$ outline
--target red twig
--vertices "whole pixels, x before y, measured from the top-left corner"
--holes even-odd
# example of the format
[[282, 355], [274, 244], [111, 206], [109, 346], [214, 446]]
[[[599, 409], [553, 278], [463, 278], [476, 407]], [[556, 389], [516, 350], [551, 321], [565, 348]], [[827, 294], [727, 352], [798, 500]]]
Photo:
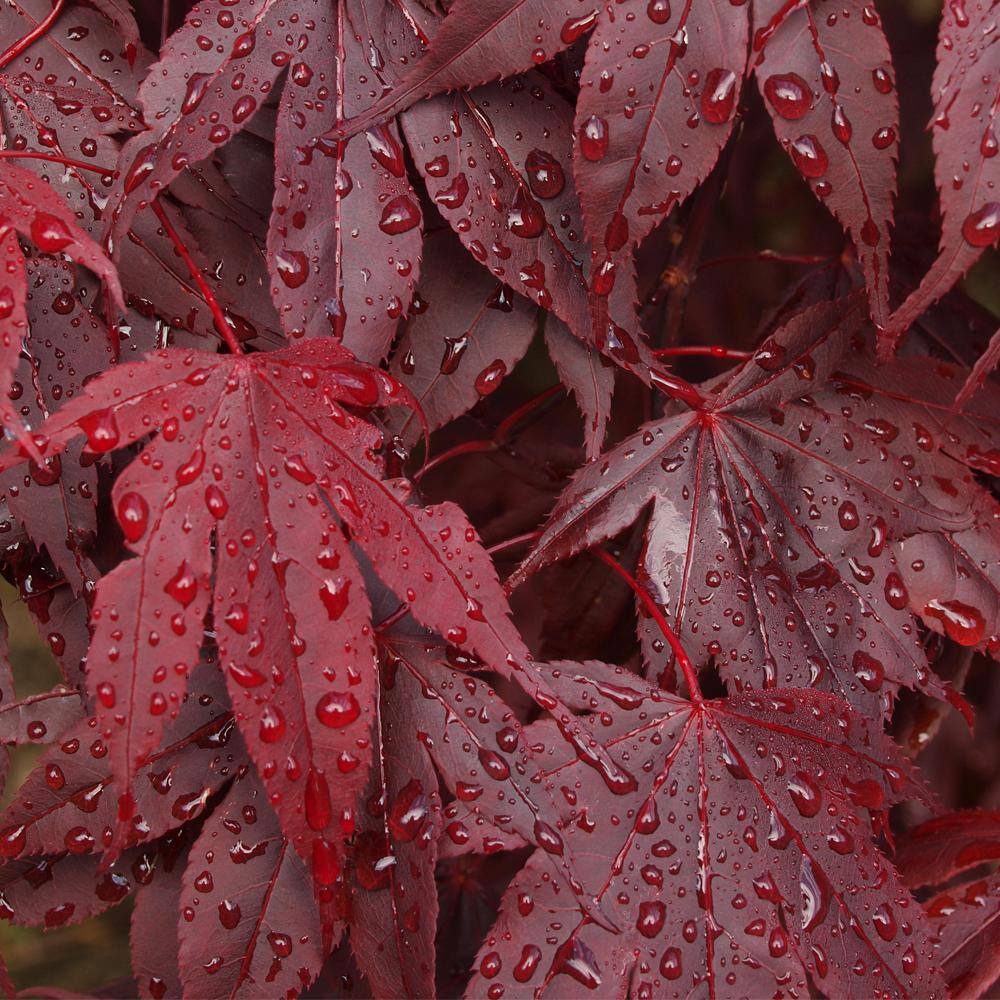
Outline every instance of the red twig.
[[0, 56], [0, 71], [2, 71], [32, 45], [48, 32], [60, 14], [66, 0], [56, 0], [50, 13], [29, 32], [9, 46]]
[[242, 347], [218, 302], [203, 275], [180, 236], [177, 232], [160, 204], [154, 200], [152, 207], [154, 212], [197, 285], [205, 302], [211, 311], [217, 330], [232, 354], [242, 354]]
[[413, 478], [418, 481], [431, 470], [452, 459], [466, 454], [487, 453], [503, 447], [508, 441], [517, 425], [547, 401], [562, 391], [562, 385], [557, 384], [537, 395], [509, 414], [498, 426], [491, 440], [476, 440], [462, 443], [447, 450], [433, 459], [429, 459]]
[[654, 350], [654, 355], [659, 358], [678, 356], [707, 356], [715, 358], [731, 360], [746, 360], [752, 357], [752, 352], [734, 349], [718, 345], [689, 345], [685, 346], [669, 347]]
[[0, 150], [0, 158], [23, 159], [32, 159], [52, 162], [76, 169], [80, 169], [103, 174], [108, 177], [114, 177], [115, 171], [107, 168], [54, 154], [30, 151], [14, 150]]
[[549, 400], [560, 393], [563, 389], [562, 384], [556, 384], [529, 400], [509, 414], [498, 426], [494, 436], [494, 441], [501, 443], [507, 441], [514, 427], [524, 419]]
[[675, 632], [671, 627], [657, 604], [631, 573], [627, 570], [613, 557], [602, 548], [589, 549], [590, 553], [605, 562], [633, 591], [647, 612], [657, 624], [671, 648], [681, 668], [690, 692], [691, 700], [696, 703], [704, 701], [697, 678], [697, 674], [692, 663]]
[[507, 550], [516, 548], [526, 544], [530, 544], [537, 540], [541, 536], [542, 532], [536, 530], [506, 539], [487, 548], [488, 555], [494, 556]]
[[498, 446], [494, 440], [473, 440], [455, 446], [447, 450], [428, 462], [414, 474], [414, 480], [418, 481], [431, 470], [452, 459], [465, 454], [484, 453], [496, 450]]

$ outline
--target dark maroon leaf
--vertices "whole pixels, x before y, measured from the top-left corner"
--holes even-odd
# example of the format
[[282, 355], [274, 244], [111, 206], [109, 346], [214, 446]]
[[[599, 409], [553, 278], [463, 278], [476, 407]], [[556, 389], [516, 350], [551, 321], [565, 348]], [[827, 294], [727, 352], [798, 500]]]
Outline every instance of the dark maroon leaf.
[[[62, 733], [21, 787], [0, 818], [0, 857], [10, 859], [28, 855], [86, 854], [110, 849], [119, 818], [118, 801], [123, 786], [112, 770], [112, 758], [95, 719], [89, 717]], [[205, 808], [214, 792], [234, 776], [236, 768], [245, 763], [245, 752], [234, 730], [232, 717], [218, 673], [212, 665], [203, 664], [192, 678], [191, 690], [158, 746], [146, 759], [131, 785], [134, 808], [127, 827], [120, 835], [115, 849], [159, 837], [197, 817]]]
[[749, 29], [746, 5], [670, 3], [652, 0], [622, 9], [605, 3], [590, 43], [575, 115], [574, 171], [579, 188], [586, 229], [601, 260], [613, 266], [621, 254], [639, 242], [708, 175], [731, 132], [738, 105]]
[[[467, 255], [452, 234], [444, 231], [427, 238], [420, 284], [400, 341], [394, 353], [389, 369], [414, 395], [432, 431], [464, 413], [496, 389], [525, 353], [535, 332], [537, 310]], [[396, 417], [391, 426], [411, 445], [422, 431], [417, 412]]]
[[323, 3], [314, 3], [318, 16], [307, 23], [302, 49], [307, 61], [292, 64], [279, 111], [276, 138], [276, 190], [268, 242], [274, 298], [287, 336], [335, 335], [364, 360], [378, 361], [387, 353], [397, 322], [409, 304], [416, 282], [421, 252], [421, 210], [407, 177], [403, 150], [396, 125], [387, 123], [345, 143], [314, 140], [341, 118], [364, 110], [393, 78], [397, 65], [416, 59], [416, 44], [408, 25], [394, 5], [377, 0], [351, 0], [333, 5], [335, 13], [326, 15]]
[[364, 113], [347, 124], [348, 131], [358, 132], [407, 108], [423, 97], [484, 83], [521, 72], [546, 61], [580, 37], [594, 24], [596, 7], [592, 0], [467, 0], [457, 0], [437, 31], [426, 16], [419, 19], [422, 25], [421, 34], [432, 33], [433, 37], [424, 55], [393, 89]]
[[933, 303], [938, 301], [1000, 236], [1000, 197], [995, 189], [1000, 179], [1000, 161], [997, 157], [1000, 72], [1000, 50], [997, 43], [995, 2], [968, 4], [947, 4], [943, 7], [932, 93], [934, 112], [930, 123], [935, 153], [935, 177], [940, 197], [943, 224], [938, 256], [918, 287], [892, 316], [888, 333], [893, 342]]
[[907, 883], [913, 887], [944, 884], [960, 873], [1000, 858], [1000, 813], [982, 810], [970, 810], [936, 817], [925, 822], [911, 831], [900, 844], [896, 859], [898, 867]]
[[690, 703], [651, 689], [622, 672], [595, 678], [564, 673], [557, 685], [574, 689], [595, 707], [594, 723], [617, 753], [637, 765], [643, 779], [634, 794], [608, 808], [600, 807], [592, 777], [572, 762], [552, 765], [567, 793], [560, 835], [591, 860], [584, 877], [621, 929], [617, 936], [571, 913], [556, 884], [543, 877], [535, 856], [509, 887], [498, 922], [480, 949], [470, 995], [483, 995], [500, 985], [511, 992], [529, 989], [534, 996], [635, 993], [653, 996], [687, 996], [694, 992], [755, 996], [806, 989], [807, 976], [828, 995], [943, 994], [924, 917], [872, 840], [868, 819], [902, 797], [920, 796], [896, 748], [880, 731], [830, 695], [802, 690], [742, 694], [724, 701]]
[[[948, 533], [967, 525], [966, 504], [956, 486], [924, 495], [919, 487], [925, 478], [961, 482], [966, 470], [937, 449], [934, 424], [919, 402], [894, 404], [895, 412], [873, 405], [867, 383], [835, 372], [865, 347], [859, 309], [821, 305], [805, 311], [767, 341], [703, 411], [689, 411], [649, 424], [577, 474], [515, 578], [614, 536], [653, 504], [642, 565], [650, 591], [700, 660], [714, 659], [725, 680], [735, 687], [816, 686], [839, 693], [868, 712], [885, 710], [895, 685], [918, 686], [943, 695], [942, 687], [929, 672], [907, 604], [907, 590], [889, 542], [917, 531]], [[658, 675], [663, 661], [649, 665]]]
[[205, 824], [191, 850], [181, 892], [180, 974], [185, 994], [202, 998], [298, 994], [318, 975], [324, 954], [319, 914], [308, 872], [288, 840], [284, 837], [263, 785], [252, 771], [235, 782], [228, 795]]
[[[898, 109], [891, 55], [874, 5], [855, 0], [845, 4], [826, 2], [804, 6], [780, 18], [789, 7], [776, 0], [757, 0], [755, 47], [763, 45], [755, 66], [756, 78], [780, 142], [817, 197], [831, 210], [852, 238], [866, 278], [872, 317], [878, 327], [887, 325], [889, 311], [889, 250], [898, 145]], [[774, 18], [782, 19], [771, 33]]]

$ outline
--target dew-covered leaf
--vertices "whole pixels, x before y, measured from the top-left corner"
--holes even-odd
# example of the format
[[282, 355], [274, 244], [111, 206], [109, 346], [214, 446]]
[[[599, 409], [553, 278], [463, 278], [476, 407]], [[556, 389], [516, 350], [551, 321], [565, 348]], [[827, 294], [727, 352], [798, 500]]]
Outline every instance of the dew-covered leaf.
[[[699, 663], [712, 659], [732, 687], [814, 686], [839, 693], [868, 712], [886, 709], [897, 684], [945, 693], [925, 664], [903, 577], [889, 543], [920, 530], [944, 534], [969, 526], [962, 487], [969, 470], [942, 451], [934, 410], [918, 398], [880, 399], [869, 382], [896, 384], [876, 369], [858, 302], [817, 306], [800, 314], [761, 346], [755, 354], [701, 410], [686, 411], [648, 424], [577, 474], [515, 578], [612, 537], [651, 508], [641, 566], [643, 580]], [[661, 637], [657, 659], [648, 666], [656, 676], [671, 661]]]
[[[365, 588], [344, 528], [417, 620], [517, 683], [556, 716], [565, 733], [612, 785], [631, 780], [588, 738], [547, 689], [513, 623], [492, 564], [459, 508], [446, 504], [422, 508], [408, 503], [409, 484], [383, 478], [380, 432], [347, 409], [406, 400], [398, 381], [360, 363], [328, 340], [317, 340], [288, 351], [233, 357], [165, 350], [140, 363], [116, 367], [50, 418], [42, 433], [49, 456], [83, 433], [91, 453], [103, 454], [160, 432], [116, 481], [111, 500], [121, 529], [134, 554], [100, 579], [93, 611], [88, 680], [114, 776], [124, 788], [176, 713], [201, 646], [204, 623], [210, 607], [236, 716], [288, 836], [305, 859], [321, 854], [326, 878], [335, 870], [343, 816], [354, 816], [370, 762], [375, 676], [371, 615]], [[126, 796], [120, 805], [127, 818], [131, 805]]]
[[282, 996], [302, 992], [318, 974], [325, 953], [319, 913], [308, 871], [282, 830], [262, 784], [252, 770], [235, 782], [224, 800], [206, 821], [198, 838], [191, 847], [181, 893], [180, 972], [185, 995], [207, 999], [240, 996]]
[[937, 61], [932, 87], [934, 110], [930, 124], [935, 154], [935, 177], [939, 193], [943, 223], [938, 256], [920, 284], [891, 317], [887, 334], [894, 343], [927, 308], [940, 299], [1000, 236], [1000, 159], [997, 155], [1000, 132], [1000, 36], [998, 29], [998, 5], [990, 0], [984, 2], [944, 4], [939, 31]]
[[313, 0], [302, 47], [306, 61], [293, 65], [281, 99], [276, 135], [276, 190], [268, 240], [273, 296], [288, 337], [335, 335], [361, 359], [376, 362], [386, 355], [399, 319], [410, 303], [420, 265], [422, 216], [418, 200], [407, 178], [404, 153], [396, 124], [388, 122], [346, 142], [315, 140], [342, 117], [364, 110], [395, 77], [397, 66], [416, 59], [416, 42], [398, 8], [378, 0], [349, 0], [331, 6], [327, 0]]
[[[603, 995], [687, 996], [691, 995], [760, 996], [808, 990], [807, 977], [827, 996], [944, 995], [923, 913], [874, 843], [871, 824], [893, 801], [922, 795], [894, 744], [834, 696], [806, 689], [743, 694], [724, 700], [692, 703], [667, 695], [622, 672], [612, 693], [580, 673], [563, 672], [556, 685], [586, 690], [595, 705], [594, 724], [613, 751], [637, 767], [642, 779], [634, 794], [611, 804], [597, 799], [593, 778], [570, 760], [550, 772], [567, 791], [560, 835], [589, 861], [583, 878], [621, 930], [615, 935], [580, 917], [532, 859], [508, 888], [498, 921], [480, 949], [468, 996], [497, 992], [570, 997], [592, 989]], [[624, 694], [631, 695], [631, 708], [622, 708]]]

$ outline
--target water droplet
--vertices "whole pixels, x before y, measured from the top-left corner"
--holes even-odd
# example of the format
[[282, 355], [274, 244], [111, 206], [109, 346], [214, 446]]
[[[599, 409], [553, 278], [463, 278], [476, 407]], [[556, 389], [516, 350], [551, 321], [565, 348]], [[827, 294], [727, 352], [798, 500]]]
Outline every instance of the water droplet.
[[195, 72], [188, 79], [181, 107], [181, 113], [185, 115], [190, 114], [196, 109], [203, 99], [213, 79], [212, 74]]
[[796, 73], [771, 75], [765, 82], [764, 87], [765, 97], [780, 116], [789, 120], [801, 119], [812, 107], [812, 95], [808, 84]]
[[815, 782], [807, 773], [799, 771], [788, 785], [789, 794], [798, 811], [805, 817], [815, 816], [820, 810], [822, 803], [822, 796]]
[[525, 160], [525, 172], [530, 189], [536, 197], [544, 199], [552, 199], [561, 194], [565, 186], [565, 174], [562, 166], [556, 158], [544, 151], [536, 148], [529, 152]]
[[932, 618], [940, 622], [951, 640], [963, 646], [973, 647], [981, 643], [986, 631], [986, 621], [979, 610], [963, 602], [956, 600], [935, 600], [929, 602], [924, 609], [924, 616]]
[[609, 135], [608, 124], [604, 118], [593, 115], [586, 119], [582, 124], [579, 130], [578, 135], [581, 153], [585, 159], [591, 162], [597, 162], [603, 159], [607, 154], [609, 145]]
[[134, 543], [141, 539], [145, 533], [148, 525], [149, 509], [148, 504], [143, 496], [136, 492], [126, 492], [119, 498], [116, 509], [117, 517], [127, 542]]
[[475, 389], [480, 396], [487, 396], [496, 390], [505, 375], [507, 370], [506, 365], [503, 361], [498, 359], [479, 372], [474, 381]]
[[738, 79], [736, 73], [730, 69], [714, 68], [707, 73], [701, 97], [701, 112], [703, 119], [713, 124], [722, 124], [729, 120], [734, 110]]
[[348, 606], [350, 600], [349, 595], [351, 580], [343, 577], [339, 577], [335, 580], [326, 580], [320, 589], [319, 595], [328, 615], [329, 620], [334, 621], [339, 620]]
[[792, 141], [789, 146], [789, 152], [793, 162], [803, 176], [812, 179], [820, 177], [826, 173], [829, 164], [828, 157], [825, 150], [817, 137], [811, 134], [806, 134]]
[[273, 259], [275, 268], [281, 280], [288, 288], [295, 289], [304, 284], [308, 278], [310, 270], [308, 257], [301, 251], [282, 248], [275, 252]]
[[421, 214], [419, 208], [413, 200], [407, 195], [400, 195], [388, 202], [383, 210], [379, 223], [380, 230], [390, 235], [397, 235], [408, 231], [418, 226], [421, 220]]
[[538, 237], [546, 230], [546, 218], [543, 210], [536, 200], [520, 185], [515, 192], [507, 216], [507, 227], [512, 234], [525, 239], [534, 239]]
[[356, 720], [361, 715], [361, 708], [354, 694], [350, 692], [329, 692], [321, 698], [316, 707], [316, 716], [322, 724], [330, 728], [344, 728]]
[[311, 767], [307, 775], [304, 798], [306, 821], [310, 828], [315, 831], [320, 831], [326, 828], [332, 822], [332, 808], [328, 783], [324, 775], [318, 769]]
[[1000, 203], [990, 202], [968, 215], [962, 226], [962, 234], [967, 243], [975, 247], [986, 247], [995, 242], [1000, 236]]
[[671, 14], [671, 10], [669, 0], [648, 0], [646, 11], [648, 17], [654, 24], [661, 25], [669, 21]]

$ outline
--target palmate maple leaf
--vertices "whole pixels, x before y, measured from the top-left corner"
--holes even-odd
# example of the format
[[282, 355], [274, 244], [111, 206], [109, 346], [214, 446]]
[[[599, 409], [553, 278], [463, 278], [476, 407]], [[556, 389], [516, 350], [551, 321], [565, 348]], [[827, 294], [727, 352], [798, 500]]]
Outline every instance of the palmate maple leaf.
[[[983, 865], [1000, 857], [1000, 813], [983, 810], [969, 810], [938, 816], [913, 829], [901, 842], [898, 858], [900, 869], [908, 884], [914, 887], [949, 885], [925, 901], [923, 905], [933, 930], [937, 957], [946, 977], [951, 997], [988, 995], [1000, 975], [1000, 875], [995, 871], [983, 875]], [[958, 874], [965, 874], [964, 880], [954, 881]]]
[[1000, 239], [1000, 159], [997, 155], [1000, 130], [1000, 36], [996, 30], [1000, 8], [994, 0], [985, 0], [967, 7], [944, 5], [940, 24], [936, 66], [932, 86], [934, 111], [930, 124], [935, 154], [935, 178], [941, 202], [942, 230], [938, 257], [915, 290], [892, 315], [886, 332], [894, 342], [927, 308], [943, 296], [989, 247]]
[[[562, 833], [578, 855], [589, 858], [584, 878], [622, 930], [615, 936], [576, 915], [561, 891], [531, 860], [508, 888], [498, 921], [480, 949], [468, 996], [580, 996], [585, 987], [596, 994], [656, 997], [808, 995], [807, 976], [827, 997], [944, 996], [924, 914], [873, 841], [873, 826], [893, 802], [924, 795], [899, 751], [880, 729], [830, 694], [804, 689], [741, 693], [728, 699], [685, 701], [651, 687], [621, 668], [600, 670], [590, 663], [583, 669], [554, 671], [553, 682], [566, 701], [585, 710], [613, 753], [637, 765], [643, 780], [634, 795], [607, 808], [599, 804], [591, 779], [571, 760], [555, 761], [551, 774], [566, 794]], [[545, 739], [541, 722], [534, 737]]]
[[[70, 209], [54, 190], [23, 168], [4, 162], [0, 168], [0, 309], [0, 382], [9, 386], [18, 364], [22, 343], [29, 331], [26, 301], [28, 294], [28, 275], [18, 236], [28, 239], [44, 254], [64, 254], [91, 270], [103, 280], [115, 305], [124, 310], [122, 288], [116, 271], [103, 251], [78, 225]], [[0, 414], [13, 430], [31, 444], [6, 395], [0, 405]]]
[[396, 64], [415, 58], [415, 39], [398, 7], [378, 0], [309, 0], [304, 6], [284, 0], [238, 0], [220, 17], [213, 1], [195, 6], [182, 27], [169, 38], [139, 89], [138, 102], [151, 129], [132, 138], [120, 151], [121, 174], [112, 192], [106, 217], [114, 248], [119, 248], [137, 213], [191, 165], [208, 158], [247, 126], [269, 99], [285, 69], [275, 138], [275, 194], [267, 242], [272, 294], [285, 332], [290, 336], [338, 333], [358, 355], [374, 361], [386, 354], [396, 323], [411, 297], [418, 270], [422, 237], [420, 207], [406, 174], [403, 150], [395, 125], [384, 125], [350, 143], [318, 143], [314, 140], [342, 116], [361, 111], [394, 81]]
[[[889, 543], [921, 531], [944, 536], [970, 526], [969, 503], [994, 504], [975, 488], [964, 462], [976, 418], [946, 428], [948, 407], [932, 396], [880, 393], [874, 386], [904, 375], [877, 371], [857, 298], [818, 305], [793, 318], [697, 410], [675, 413], [645, 426], [604, 456], [581, 469], [558, 502], [536, 546], [510, 581], [514, 586], [534, 570], [615, 536], [651, 508], [641, 565], [649, 590], [699, 661], [712, 658], [731, 687], [813, 686], [839, 693], [868, 713], [887, 710], [896, 685], [924, 688], [940, 697], [950, 695], [927, 668], [902, 573]], [[646, 643], [655, 670], [661, 661], [662, 641]], [[933, 360], [911, 360], [913, 370], [933, 370]]]
[[[492, 565], [465, 516], [451, 503], [422, 508], [408, 503], [408, 483], [382, 479], [381, 433], [347, 408], [404, 400], [406, 393], [389, 375], [356, 362], [349, 352], [326, 340], [293, 349], [245, 357], [168, 350], [109, 371], [48, 420], [37, 440], [49, 456], [83, 433], [91, 453], [105, 453], [158, 433], [116, 480], [111, 500], [125, 539], [135, 555], [105, 575], [96, 588], [87, 674], [114, 775], [123, 790], [176, 714], [202, 643], [206, 615], [211, 617], [235, 712], [285, 832], [324, 886], [334, 882], [339, 870], [338, 846], [350, 833], [371, 760], [370, 728], [375, 710], [375, 649], [370, 603], [349, 539], [354, 540], [416, 619], [505, 677], [513, 678], [558, 719], [567, 737], [618, 794], [634, 788], [635, 779], [615, 764], [542, 683], [514, 625]], [[121, 817], [127, 820], [135, 802], [123, 794]]]
[[[873, 316], [881, 325], [888, 317], [888, 248], [897, 143], [898, 117], [889, 49], [875, 8], [860, 2], [803, 4], [758, 0], [755, 4], [639, 2], [617, 4], [578, 0], [456, 0], [437, 32], [433, 30], [424, 56], [365, 113], [339, 125], [331, 134], [349, 136], [393, 115], [425, 97], [518, 74], [549, 59], [590, 33], [576, 110], [573, 166], [587, 233], [597, 254], [598, 275], [621, 266], [630, 250], [707, 177], [732, 131], [744, 77], [755, 72], [781, 143], [811, 187], [851, 235], [864, 268]], [[418, 104], [418, 116], [431, 104]]]

